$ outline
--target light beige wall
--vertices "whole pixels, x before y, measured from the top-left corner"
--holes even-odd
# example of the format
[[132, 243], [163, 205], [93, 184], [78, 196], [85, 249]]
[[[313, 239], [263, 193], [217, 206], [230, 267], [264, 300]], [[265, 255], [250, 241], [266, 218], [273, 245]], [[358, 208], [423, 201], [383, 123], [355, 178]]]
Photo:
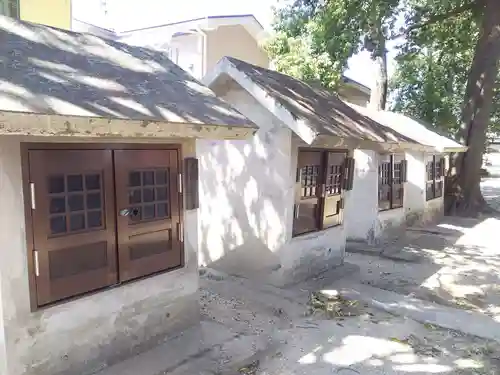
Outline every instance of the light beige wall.
[[[158, 343], [166, 337], [199, 321], [197, 253], [198, 249], [198, 210], [185, 211], [185, 267], [177, 270], [92, 294], [34, 312], [30, 308], [24, 211], [21, 171], [21, 141], [48, 141], [49, 137], [25, 138], [13, 136], [0, 136], [0, 229], [0, 330], [0, 369], [1, 375], [31, 375], [82, 374], [136, 353]], [[195, 149], [194, 139], [182, 143], [183, 156], [194, 155]], [[52, 138], [62, 143], [68, 138]], [[137, 143], [137, 139], [129, 138], [129, 142]], [[122, 137], [121, 142], [128, 141]], [[92, 142], [100, 141], [95, 138]]]
[[69, 30], [71, 27], [71, 0], [20, 0], [20, 19], [26, 21], [32, 22]]
[[266, 52], [259, 46], [257, 42], [246, 30], [243, 25], [222, 26], [215, 30], [207, 31], [207, 72], [210, 72], [221, 58], [225, 56], [230, 56], [265, 68], [269, 68], [269, 58]]

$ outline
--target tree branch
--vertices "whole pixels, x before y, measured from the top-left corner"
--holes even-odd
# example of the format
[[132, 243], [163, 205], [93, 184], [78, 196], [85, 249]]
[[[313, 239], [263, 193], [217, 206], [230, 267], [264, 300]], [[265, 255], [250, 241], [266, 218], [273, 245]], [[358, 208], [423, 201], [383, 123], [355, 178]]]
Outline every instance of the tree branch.
[[393, 40], [403, 36], [407, 35], [413, 31], [422, 28], [444, 21], [448, 19], [453, 18], [461, 14], [471, 10], [478, 6], [483, 5], [481, 0], [476, 1], [472, 0], [472, 1], [461, 6], [444, 13], [433, 15], [423, 22], [416, 23], [408, 27], [396, 35], [391, 37], [390, 40]]

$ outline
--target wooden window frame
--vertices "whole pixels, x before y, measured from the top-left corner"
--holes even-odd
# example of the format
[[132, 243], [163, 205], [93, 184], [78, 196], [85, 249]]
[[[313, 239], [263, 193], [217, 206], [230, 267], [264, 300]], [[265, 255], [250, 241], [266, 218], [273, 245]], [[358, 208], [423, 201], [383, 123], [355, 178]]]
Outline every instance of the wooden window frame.
[[[378, 207], [380, 212], [404, 207], [404, 188], [407, 181], [407, 161], [404, 154], [400, 153], [394, 153], [392, 154], [383, 154], [379, 155], [378, 172], [378, 187], [377, 191], [378, 197]], [[388, 176], [383, 176], [384, 171]], [[386, 179], [387, 183], [381, 183]], [[399, 191], [399, 196], [395, 193]], [[388, 199], [382, 199], [386, 197]]]
[[34, 235], [33, 228], [32, 200], [30, 184], [29, 155], [29, 151], [34, 150], [148, 150], [177, 150], [179, 171], [184, 177], [182, 147], [179, 143], [170, 144], [166, 143], [160, 144], [111, 143], [37, 143], [21, 142], [21, 172], [24, 206], [25, 230], [27, 248], [28, 274], [30, 305], [31, 312], [41, 311], [51, 307], [56, 306], [86, 297], [95, 294], [122, 286], [141, 281], [145, 279], [172, 272], [184, 268], [185, 266], [184, 225], [184, 196], [182, 188], [179, 193], [179, 217], [182, 235], [180, 246], [181, 265], [178, 267], [166, 270], [127, 281], [120, 281], [110, 286], [69, 297], [47, 304], [39, 305], [37, 301], [37, 285], [36, 280]]
[[432, 155], [432, 160], [427, 160], [425, 168], [426, 168], [425, 174], [426, 178], [426, 187], [425, 191], [426, 197], [426, 201], [428, 201], [443, 197], [444, 184], [445, 168], [445, 160], [444, 156], [438, 155]]
[[[342, 217], [344, 205], [344, 190], [351, 190], [353, 185], [354, 169], [354, 159], [350, 157], [348, 150], [325, 149], [311, 148], [299, 148], [297, 155], [296, 182], [295, 196], [293, 230], [292, 228], [292, 237], [297, 237], [311, 233], [322, 231], [330, 228], [342, 225], [343, 222]], [[308, 188], [303, 183], [302, 167], [299, 166], [302, 155], [308, 153], [317, 153], [320, 161], [319, 170], [315, 176], [316, 180], [315, 184], [308, 187], [316, 190], [314, 195], [308, 196], [303, 195], [303, 191]], [[310, 216], [315, 222], [314, 228], [310, 228], [306, 230], [301, 229], [297, 224], [300, 213], [300, 208], [301, 202], [309, 200], [317, 200], [316, 209], [314, 216]], [[330, 164], [330, 158], [343, 157], [343, 161], [339, 164]], [[335, 207], [335, 203], [337, 208], [336, 213], [329, 216], [327, 210]], [[340, 167], [340, 174], [333, 169], [329, 167]]]

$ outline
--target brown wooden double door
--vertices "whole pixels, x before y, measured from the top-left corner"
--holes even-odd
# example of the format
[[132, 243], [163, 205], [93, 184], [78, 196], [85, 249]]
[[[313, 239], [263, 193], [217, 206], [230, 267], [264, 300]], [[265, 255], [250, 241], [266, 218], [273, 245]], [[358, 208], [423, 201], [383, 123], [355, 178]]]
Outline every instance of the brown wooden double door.
[[36, 297], [38, 306], [158, 272], [181, 266], [183, 262], [180, 213], [179, 159], [178, 150], [28, 150], [32, 229], [33, 235], [33, 258], [36, 287]]

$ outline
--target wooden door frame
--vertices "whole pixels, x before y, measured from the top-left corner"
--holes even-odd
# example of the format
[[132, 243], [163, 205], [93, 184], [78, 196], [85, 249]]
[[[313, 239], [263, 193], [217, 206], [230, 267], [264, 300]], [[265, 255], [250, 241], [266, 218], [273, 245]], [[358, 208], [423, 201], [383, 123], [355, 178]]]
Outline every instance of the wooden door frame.
[[[30, 307], [32, 313], [33, 312], [87, 296], [102, 291], [100, 290], [69, 298], [50, 304], [38, 307], [37, 298], [34, 259], [34, 238], [33, 227], [34, 223], [31, 206], [31, 196], [29, 162], [29, 151], [32, 150], [139, 150], [173, 150], [177, 151], [178, 159], [178, 169], [182, 177], [184, 176], [183, 164], [182, 145], [178, 143], [168, 144], [112, 143], [54, 143], [46, 142], [42, 143], [34, 142], [21, 142], [21, 184], [23, 192], [25, 234], [28, 268], [28, 276]], [[179, 213], [182, 233], [183, 233], [182, 241], [180, 245], [181, 257], [181, 264], [179, 268], [185, 267], [185, 247], [184, 200], [184, 186], [179, 194]], [[136, 282], [148, 277], [154, 277], [155, 275], [151, 275], [126, 282], [131, 283]], [[121, 285], [124, 283], [119, 283], [108, 288], [113, 288]], [[113, 183], [116, 187], [115, 177], [113, 173]], [[166, 273], [176, 269], [164, 271]]]
[[[320, 152], [321, 154], [320, 161], [321, 159], [321, 165], [326, 168], [320, 168], [320, 173], [321, 181], [324, 181], [328, 158], [328, 153], [333, 153], [344, 154], [346, 159], [352, 156], [352, 150], [348, 148], [326, 148], [316, 147], [298, 146], [295, 156], [295, 163], [292, 162], [292, 169], [295, 164], [295, 169], [293, 176], [297, 176], [297, 172], [299, 163], [299, 156], [300, 152]], [[342, 223], [333, 227], [323, 228], [323, 218], [324, 204], [323, 190], [324, 182], [318, 186], [320, 186], [320, 196], [318, 199], [321, 208], [317, 218], [318, 222], [318, 228], [314, 230], [305, 232], [298, 234], [294, 234], [294, 219], [292, 221], [292, 227], [291, 231], [292, 235], [292, 239], [300, 237], [308, 234], [317, 233], [330, 229], [343, 224], [343, 216], [342, 219]], [[296, 188], [294, 187], [294, 192], [293, 211], [294, 217], [297, 203]], [[340, 199], [344, 199], [345, 195], [343, 186], [342, 184], [341, 190]], [[345, 178], [345, 169], [342, 174], [342, 179]], [[296, 177], [294, 178], [294, 186], [297, 184]]]

